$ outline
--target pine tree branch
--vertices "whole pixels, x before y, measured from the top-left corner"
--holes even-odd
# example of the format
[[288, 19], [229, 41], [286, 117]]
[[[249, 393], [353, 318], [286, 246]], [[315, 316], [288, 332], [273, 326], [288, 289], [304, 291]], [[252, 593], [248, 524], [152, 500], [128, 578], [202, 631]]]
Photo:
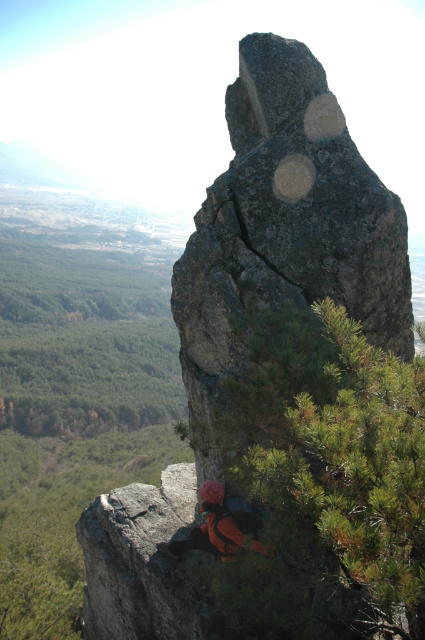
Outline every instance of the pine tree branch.
[[12, 603], [8, 603], [10, 604], [5, 608], [3, 613], [2, 618], [0, 625], [0, 637], [2, 634], [3, 628], [6, 618], [8, 611]]
[[[392, 625], [384, 620], [380, 621], [381, 622], [362, 620], [357, 621], [361, 624], [369, 627], [368, 634], [368, 638], [370, 631], [374, 633], [379, 630], [392, 635], [399, 635], [402, 640], [413, 640], [413, 639], [410, 633], [406, 633], [402, 628], [396, 625]], [[375, 609], [378, 614], [386, 615], [377, 609]], [[355, 627], [349, 627], [354, 631], [358, 633], [358, 629], [353, 628]]]

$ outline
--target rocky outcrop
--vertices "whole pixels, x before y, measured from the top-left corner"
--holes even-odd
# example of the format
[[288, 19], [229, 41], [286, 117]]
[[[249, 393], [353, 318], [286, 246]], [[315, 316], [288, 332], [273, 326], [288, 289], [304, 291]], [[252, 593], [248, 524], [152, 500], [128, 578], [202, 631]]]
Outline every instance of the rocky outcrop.
[[[313, 301], [328, 296], [346, 307], [350, 316], [361, 321], [366, 335], [371, 343], [392, 351], [408, 362], [413, 356], [413, 347], [410, 270], [407, 253], [407, 225], [405, 212], [399, 198], [388, 190], [363, 160], [349, 135], [343, 113], [334, 95], [329, 91], [324, 70], [304, 44], [269, 34], [251, 34], [240, 42], [240, 76], [226, 93], [226, 115], [232, 144], [236, 155], [229, 168], [207, 191], [207, 199], [195, 217], [196, 231], [189, 240], [184, 255], [174, 266], [172, 310], [181, 338], [181, 363], [189, 403], [191, 428], [202, 425], [208, 430], [214, 429], [213, 406], [221, 397], [220, 381], [230, 374], [243, 375], [249, 366], [247, 346], [232, 330], [235, 320], [245, 317], [247, 300], [254, 294], [259, 307], [277, 308], [284, 298], [290, 297], [301, 307], [308, 307]], [[220, 463], [213, 449], [197, 452], [198, 481], [219, 474]]]
[[[187, 562], [177, 563], [159, 553], [156, 548], [157, 542], [186, 536], [195, 519], [196, 489], [195, 468], [193, 464], [176, 464], [168, 467], [162, 474], [160, 489], [150, 485], [133, 484], [98, 497], [83, 513], [77, 525], [77, 536], [84, 553], [87, 581], [84, 592], [84, 640], [207, 640], [207, 629], [213, 613], [213, 606], [194, 579], [187, 572]], [[188, 554], [198, 554], [197, 562], [206, 562], [212, 558], [209, 554], [193, 551]]]

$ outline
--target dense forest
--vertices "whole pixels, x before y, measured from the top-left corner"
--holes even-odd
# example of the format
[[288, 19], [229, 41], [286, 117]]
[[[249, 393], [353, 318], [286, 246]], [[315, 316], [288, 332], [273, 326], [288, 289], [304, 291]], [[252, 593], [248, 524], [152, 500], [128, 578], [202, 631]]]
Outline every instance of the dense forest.
[[[48, 244], [44, 237], [34, 236], [31, 242], [31, 234], [25, 233], [25, 240], [0, 240], [0, 264], [1, 272], [0, 295], [0, 317], [13, 323], [28, 324], [38, 323], [47, 326], [60, 326], [93, 318], [113, 321], [122, 320], [132, 320], [142, 317], [169, 316], [170, 265], [148, 265], [143, 260], [143, 254], [122, 251], [68, 250]], [[55, 233], [54, 242], [58, 243], [58, 237]]]
[[170, 425], [154, 425], [126, 433], [110, 432], [83, 439], [66, 442], [60, 438], [29, 438], [7, 429], [0, 433], [0, 461], [2, 472], [0, 479], [0, 637], [21, 640], [59, 639], [76, 640], [81, 637], [82, 590], [85, 578], [82, 553], [75, 536], [75, 525], [82, 512], [96, 496], [132, 482], [138, 482], [159, 485], [161, 470], [174, 463], [193, 461], [192, 452], [177, 439]]
[[179, 340], [169, 309], [171, 265], [146, 265], [137, 254], [115, 251], [66, 250], [47, 245], [44, 240], [21, 243], [4, 240], [0, 242], [0, 267], [2, 276], [0, 286], [0, 428], [13, 428], [27, 435], [65, 435], [97, 432], [111, 428], [132, 429], [171, 418], [176, 420], [184, 416], [186, 403], [178, 359]]

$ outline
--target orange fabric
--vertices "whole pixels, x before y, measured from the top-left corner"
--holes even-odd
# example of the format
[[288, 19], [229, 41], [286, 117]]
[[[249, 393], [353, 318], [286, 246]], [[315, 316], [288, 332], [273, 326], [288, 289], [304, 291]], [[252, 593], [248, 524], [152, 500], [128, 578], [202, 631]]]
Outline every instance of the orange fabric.
[[[258, 553], [265, 555], [269, 555], [266, 547], [260, 542], [252, 540], [247, 547], [247, 537], [239, 529], [233, 516], [229, 514], [221, 519], [218, 523], [217, 528], [225, 537], [233, 541], [236, 544], [227, 543], [216, 535], [214, 524], [217, 515], [213, 513], [206, 513], [206, 517], [207, 523], [201, 526], [202, 533], [209, 533], [210, 542], [223, 554], [221, 559], [225, 562], [231, 561], [233, 556], [237, 551], [239, 547], [248, 548]], [[226, 556], [227, 553], [231, 555]]]

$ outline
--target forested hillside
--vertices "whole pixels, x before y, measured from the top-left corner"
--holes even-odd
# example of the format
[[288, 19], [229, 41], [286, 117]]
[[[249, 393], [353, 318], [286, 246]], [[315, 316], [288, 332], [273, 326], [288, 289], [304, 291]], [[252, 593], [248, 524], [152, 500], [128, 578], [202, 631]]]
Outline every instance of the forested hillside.
[[0, 242], [0, 428], [11, 427], [27, 435], [66, 435], [98, 432], [112, 428], [131, 429], [169, 419], [176, 420], [184, 416], [186, 403], [178, 359], [179, 340], [169, 309], [171, 265], [146, 265], [137, 254], [113, 251], [66, 250], [44, 244], [45, 240], [18, 243], [4, 240]]
[[[143, 262], [143, 255], [121, 251], [71, 250], [49, 245], [44, 237], [36, 236], [30, 241], [31, 235], [27, 233], [17, 241], [0, 239], [0, 266], [1, 270], [0, 293], [0, 318], [19, 324], [40, 323], [46, 326], [59, 326], [92, 318], [107, 320], [133, 320], [143, 316], [150, 317], [169, 316], [170, 279], [171, 265], [148, 265]], [[56, 244], [61, 237], [56, 234], [52, 239]]]
[[0, 490], [0, 637], [31, 640], [81, 637], [81, 615], [84, 566], [74, 527], [82, 511], [96, 496], [135, 481], [159, 485], [161, 470], [173, 463], [194, 460], [191, 450], [174, 435], [172, 423], [184, 417], [187, 409], [178, 357], [179, 339], [169, 311], [171, 264], [147, 265], [141, 252], [72, 250], [57, 247], [58, 234], [33, 236], [4, 229], [0, 241]]
[[89, 439], [73, 440], [67, 443], [62, 438], [29, 438], [4, 429], [0, 434], [0, 463], [2, 471], [0, 478], [0, 637], [16, 640], [64, 639], [75, 640], [81, 637], [82, 588], [85, 580], [82, 553], [75, 536], [75, 525], [81, 513], [96, 496], [133, 482], [159, 485], [161, 470], [173, 463], [193, 461], [192, 452], [177, 439], [170, 425], [156, 425], [126, 433], [108, 432]]

